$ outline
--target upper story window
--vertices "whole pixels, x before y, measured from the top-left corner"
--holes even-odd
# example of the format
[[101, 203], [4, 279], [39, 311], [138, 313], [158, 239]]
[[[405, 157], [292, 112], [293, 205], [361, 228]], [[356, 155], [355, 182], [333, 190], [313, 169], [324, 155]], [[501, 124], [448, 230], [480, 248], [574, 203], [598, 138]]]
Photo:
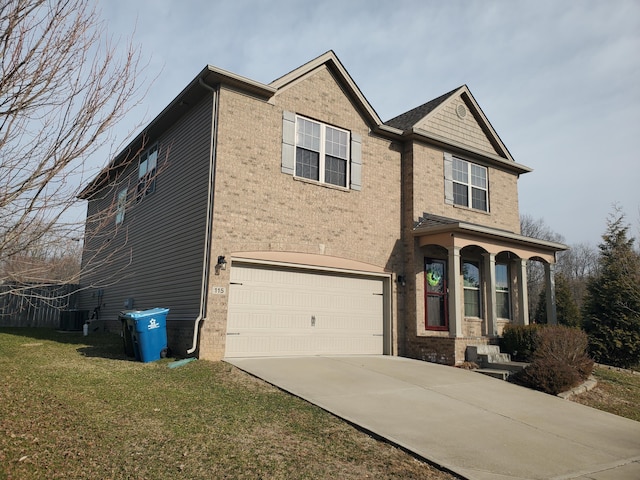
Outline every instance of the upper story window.
[[124, 219], [126, 206], [127, 196], [127, 187], [119, 192], [117, 196], [116, 213], [116, 217], [115, 219], [116, 225], [123, 223]]
[[347, 187], [348, 183], [349, 137], [349, 132], [298, 116], [296, 122], [296, 165], [295, 172], [296, 176], [343, 187]]
[[155, 184], [157, 169], [158, 146], [156, 144], [144, 151], [140, 156], [138, 170], [137, 201], [140, 201], [145, 196], [155, 192]]
[[453, 174], [454, 204], [481, 210], [487, 211], [487, 168], [453, 157]]
[[486, 167], [479, 165], [457, 158], [445, 153], [445, 202], [451, 204], [475, 209], [487, 212], [489, 211], [488, 196], [488, 171]]
[[352, 190], [362, 190], [362, 159], [361, 136], [356, 133], [303, 117], [284, 110], [283, 115], [282, 159], [281, 168], [283, 173], [299, 178], [309, 179], [324, 185], [333, 185]]

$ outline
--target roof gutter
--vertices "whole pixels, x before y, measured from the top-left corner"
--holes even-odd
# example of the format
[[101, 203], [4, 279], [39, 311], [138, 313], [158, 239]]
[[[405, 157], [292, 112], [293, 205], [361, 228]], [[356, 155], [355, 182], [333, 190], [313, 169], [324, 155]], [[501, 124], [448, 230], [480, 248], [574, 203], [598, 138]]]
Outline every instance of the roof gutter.
[[492, 163], [505, 169], [512, 171], [518, 175], [528, 173], [533, 171], [531, 168], [500, 156], [479, 150], [468, 145], [466, 145], [419, 128], [413, 128], [405, 132], [406, 137], [429, 142], [447, 148], [454, 148], [466, 154], [470, 154], [484, 161], [488, 160]]
[[199, 315], [194, 322], [193, 340], [191, 348], [187, 350], [187, 354], [193, 354], [197, 349], [198, 345], [199, 331], [200, 323], [206, 319], [207, 308], [208, 288], [211, 263], [211, 248], [215, 185], [216, 147], [218, 115], [219, 99], [219, 89], [214, 88], [205, 83], [200, 76], [198, 79], [200, 85], [204, 88], [211, 91], [213, 96], [212, 115], [212, 122], [210, 144], [209, 175], [208, 184], [208, 194], [204, 248]]

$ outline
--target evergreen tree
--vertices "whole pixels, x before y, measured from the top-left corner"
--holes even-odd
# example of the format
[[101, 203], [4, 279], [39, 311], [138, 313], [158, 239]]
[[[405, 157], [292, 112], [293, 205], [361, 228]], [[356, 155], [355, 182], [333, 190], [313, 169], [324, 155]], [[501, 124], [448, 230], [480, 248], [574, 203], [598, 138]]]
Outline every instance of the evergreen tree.
[[624, 216], [617, 208], [607, 221], [607, 229], [599, 246], [600, 253], [598, 273], [588, 282], [584, 308], [584, 327], [589, 337], [590, 352], [596, 361], [616, 366], [627, 367], [640, 364], [640, 256], [633, 246], [634, 238], [628, 238], [628, 227], [624, 222]]
[[[565, 325], [569, 327], [580, 327], [580, 310], [573, 297], [569, 283], [563, 274], [557, 274], [555, 278], [556, 290], [556, 313], [558, 320], [558, 325]], [[538, 303], [532, 320], [536, 323], [547, 323], [547, 295], [546, 288], [543, 288], [538, 297]]]
[[[569, 283], [563, 274], [556, 274], [555, 279], [556, 308], [558, 324], [573, 327], [580, 327], [580, 312], [573, 297]], [[535, 323], [543, 324], [547, 323], [546, 296], [546, 290], [543, 288], [538, 297], [538, 301], [535, 313], [533, 319]]]

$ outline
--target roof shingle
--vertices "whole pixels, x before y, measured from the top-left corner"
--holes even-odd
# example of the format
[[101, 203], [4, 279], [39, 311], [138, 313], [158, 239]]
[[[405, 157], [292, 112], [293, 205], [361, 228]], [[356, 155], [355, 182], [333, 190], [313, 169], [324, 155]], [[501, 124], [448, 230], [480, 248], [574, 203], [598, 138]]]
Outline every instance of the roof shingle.
[[389, 120], [384, 123], [385, 125], [405, 131], [411, 129], [413, 126], [445, 101], [462, 87], [459, 87], [434, 99], [424, 104], [406, 112]]

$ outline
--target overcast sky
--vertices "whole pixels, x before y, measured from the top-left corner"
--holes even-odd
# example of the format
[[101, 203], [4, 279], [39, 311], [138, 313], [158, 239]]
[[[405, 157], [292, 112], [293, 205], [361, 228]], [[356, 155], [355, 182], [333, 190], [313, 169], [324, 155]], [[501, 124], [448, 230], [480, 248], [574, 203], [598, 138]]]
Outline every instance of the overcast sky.
[[[329, 50], [334, 51], [383, 122], [460, 86], [466, 84], [516, 161], [534, 169], [519, 180], [520, 213], [543, 219], [551, 229], [565, 237], [567, 243], [599, 243], [613, 204], [618, 203], [626, 213], [632, 236], [640, 236], [640, 14], [640, 0], [389, 0], [232, 0], [96, 0], [111, 35], [133, 38], [149, 63], [145, 76], [156, 78], [141, 106], [130, 112], [130, 124], [154, 118], [208, 63], [266, 84]], [[128, 125], [123, 125], [120, 137], [126, 136]]]

